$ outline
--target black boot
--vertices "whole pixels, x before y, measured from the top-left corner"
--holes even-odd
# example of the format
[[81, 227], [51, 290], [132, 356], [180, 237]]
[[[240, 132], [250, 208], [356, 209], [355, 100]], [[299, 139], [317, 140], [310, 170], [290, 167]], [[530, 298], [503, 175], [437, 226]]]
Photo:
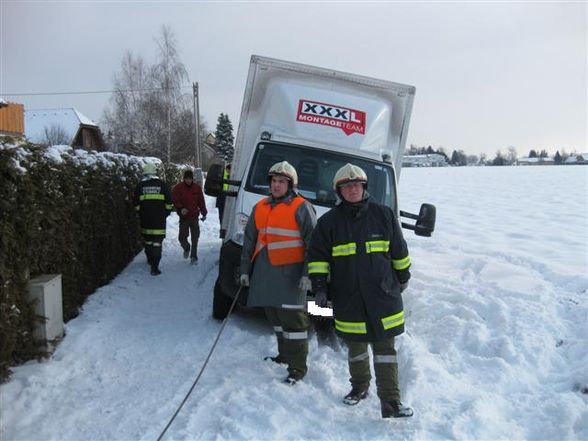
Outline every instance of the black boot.
[[151, 275], [160, 275], [161, 273], [161, 272], [158, 267], [159, 266], [153, 265], [151, 265]]
[[278, 364], [286, 364], [285, 358], [284, 360], [281, 356], [281, 355], [274, 356], [276, 357], [268, 356], [264, 357], [264, 361], [271, 361]]
[[398, 401], [389, 401], [381, 400], [381, 410], [382, 418], [394, 418], [409, 417], [413, 416], [413, 410], [409, 407], [403, 405]]
[[352, 387], [352, 390], [343, 398], [343, 403], [349, 405], [355, 405], [368, 396], [368, 388], [364, 388]]

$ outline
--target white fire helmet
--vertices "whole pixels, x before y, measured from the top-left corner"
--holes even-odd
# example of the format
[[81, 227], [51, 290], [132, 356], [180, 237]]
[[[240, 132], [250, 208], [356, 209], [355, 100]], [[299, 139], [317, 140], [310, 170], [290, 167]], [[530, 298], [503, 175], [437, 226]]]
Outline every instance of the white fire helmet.
[[345, 184], [353, 182], [359, 182], [363, 183], [365, 189], [367, 186], [367, 176], [363, 169], [357, 166], [348, 163], [337, 171], [333, 180], [333, 188], [336, 192], [339, 186]]
[[157, 174], [157, 170], [155, 164], [151, 163], [145, 163], [143, 167], [143, 174], [146, 175], [155, 175]]
[[273, 165], [269, 170], [268, 177], [271, 179], [272, 176], [281, 176], [285, 177], [290, 180], [294, 188], [298, 185], [298, 178], [297, 173], [294, 167], [286, 161], [282, 161]]

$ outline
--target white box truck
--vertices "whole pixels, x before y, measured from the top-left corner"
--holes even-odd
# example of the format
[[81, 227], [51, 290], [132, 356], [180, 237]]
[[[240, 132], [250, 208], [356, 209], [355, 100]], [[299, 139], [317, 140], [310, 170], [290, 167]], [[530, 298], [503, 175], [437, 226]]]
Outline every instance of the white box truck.
[[[413, 229], [417, 235], [430, 236], [434, 228], [436, 207], [424, 203], [418, 215], [398, 211], [396, 190], [415, 92], [415, 87], [338, 71], [253, 55], [250, 63], [229, 178], [223, 179], [224, 165], [214, 163], [208, 171], [205, 187], [206, 194], [213, 196], [225, 195], [226, 199], [221, 231], [223, 242], [220, 252], [219, 273], [214, 289], [213, 316], [221, 320], [226, 316], [238, 288], [240, 257], [245, 226], [254, 205], [269, 193], [267, 174], [270, 166], [285, 159], [296, 168], [299, 180], [298, 192], [315, 206], [318, 217], [334, 206], [337, 198], [332, 188], [332, 180], [337, 170], [348, 162], [359, 166], [367, 172], [369, 192], [376, 201], [390, 206], [399, 214], [417, 220], [414, 225], [403, 223], [404, 227]], [[247, 293], [243, 292], [239, 297], [241, 304], [245, 302]]]

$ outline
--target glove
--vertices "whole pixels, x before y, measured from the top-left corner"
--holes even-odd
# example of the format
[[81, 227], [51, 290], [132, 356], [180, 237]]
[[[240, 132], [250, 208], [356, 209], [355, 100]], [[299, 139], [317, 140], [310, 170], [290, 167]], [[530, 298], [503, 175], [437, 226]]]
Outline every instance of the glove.
[[299, 283], [299, 289], [305, 293], [308, 291], [309, 291], [313, 288], [312, 287], [311, 281], [308, 276], [302, 276]]
[[189, 210], [186, 208], [182, 208], [180, 212], [181, 215], [184, 216], [188, 213]]
[[400, 284], [400, 293], [401, 293], [406, 290], [409, 284], [409, 282], [407, 281], [405, 282]]
[[203, 223], [206, 219], [206, 215], [203, 215], [203, 217], [202, 215], [200, 219]]
[[240, 277], [239, 282], [242, 287], [249, 287], [249, 276], [246, 274], [242, 274]]
[[320, 291], [315, 294], [315, 302], [316, 306], [321, 307], [326, 307], [327, 305], [327, 293], [323, 291]]

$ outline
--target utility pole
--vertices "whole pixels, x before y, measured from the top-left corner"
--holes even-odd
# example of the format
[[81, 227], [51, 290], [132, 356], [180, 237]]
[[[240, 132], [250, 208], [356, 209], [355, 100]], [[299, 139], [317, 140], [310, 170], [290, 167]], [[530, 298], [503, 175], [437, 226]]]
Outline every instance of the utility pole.
[[195, 124], [195, 152], [194, 161], [195, 167], [202, 167], [201, 161], [200, 142], [199, 114], [199, 101], [198, 82], [194, 82], [193, 85], [194, 110]]

